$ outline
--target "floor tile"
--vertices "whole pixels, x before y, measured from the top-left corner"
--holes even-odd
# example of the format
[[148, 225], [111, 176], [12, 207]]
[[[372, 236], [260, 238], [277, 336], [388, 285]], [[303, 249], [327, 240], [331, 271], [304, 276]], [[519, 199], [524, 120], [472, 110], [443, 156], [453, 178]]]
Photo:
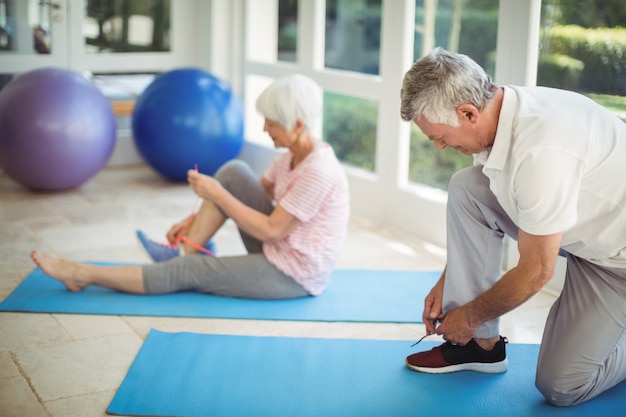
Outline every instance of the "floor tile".
[[111, 417], [106, 413], [106, 409], [114, 397], [116, 390], [111, 391], [99, 392], [91, 394], [81, 395], [63, 399], [48, 401], [44, 405], [52, 417]]
[[21, 376], [8, 378], [0, 378], [0, 415], [3, 417], [46, 417], [48, 416], [42, 404], [40, 403], [28, 384]]
[[71, 340], [71, 338], [59, 323], [50, 314], [21, 313], [1, 312], [0, 317], [0, 351], [14, 350], [32, 346], [36, 346], [67, 342]]
[[84, 315], [72, 314], [54, 314], [53, 316], [74, 340], [131, 333], [134, 332], [120, 316], [103, 316], [91, 315], [87, 321]]
[[4, 351], [6, 352], [0, 352], [0, 380], [6, 378], [21, 376], [19, 370], [13, 360], [11, 356], [10, 352]]
[[142, 339], [135, 334], [125, 334], [103, 337], [97, 337], [64, 343], [18, 349], [14, 351], [19, 366], [27, 374], [35, 392], [44, 401], [55, 400], [97, 392], [113, 390], [119, 386], [142, 343]]

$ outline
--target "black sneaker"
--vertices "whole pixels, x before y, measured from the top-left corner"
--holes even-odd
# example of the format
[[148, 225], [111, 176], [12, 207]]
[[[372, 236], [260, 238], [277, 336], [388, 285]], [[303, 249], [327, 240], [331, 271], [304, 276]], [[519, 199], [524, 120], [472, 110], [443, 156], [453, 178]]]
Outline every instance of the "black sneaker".
[[446, 373], [467, 370], [486, 373], [501, 373], [506, 371], [508, 364], [505, 345], [509, 342], [506, 338], [501, 336], [500, 339], [492, 350], [485, 350], [478, 345], [474, 339], [465, 345], [457, 345], [447, 342], [428, 351], [416, 353], [411, 355], [406, 358], [406, 364], [410, 369], [421, 372], [430, 373]]

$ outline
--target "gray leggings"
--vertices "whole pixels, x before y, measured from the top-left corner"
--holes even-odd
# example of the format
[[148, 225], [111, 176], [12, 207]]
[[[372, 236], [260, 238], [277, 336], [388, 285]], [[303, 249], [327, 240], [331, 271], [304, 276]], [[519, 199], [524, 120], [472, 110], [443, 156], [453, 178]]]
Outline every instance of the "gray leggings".
[[[195, 291], [230, 297], [258, 299], [286, 299], [303, 297], [311, 295], [292, 278], [281, 271], [268, 261], [262, 252], [262, 242], [240, 230], [239, 231], [248, 254], [239, 256], [215, 257], [195, 254], [175, 258], [165, 262], [146, 265], [142, 268], [145, 291], [149, 294], [158, 294], [182, 291]], [[272, 201], [249, 166], [240, 160], [232, 160], [224, 165], [215, 175], [216, 179], [234, 196], [245, 204], [268, 215], [273, 209]]]
[[[561, 406], [574, 405], [593, 398], [626, 378], [626, 273], [626, 269], [602, 267], [567, 253], [567, 267], [564, 289], [550, 311], [542, 340], [537, 367], [536, 386], [550, 403]], [[506, 234], [517, 240], [517, 228], [498, 203], [489, 186], [489, 182], [478, 167], [471, 167], [460, 171], [450, 180], [447, 214], [448, 237], [447, 241], [448, 263], [444, 291], [444, 313], [470, 301], [491, 287], [499, 279], [503, 239]], [[498, 320], [490, 320], [478, 328], [475, 337], [487, 338], [499, 335]]]

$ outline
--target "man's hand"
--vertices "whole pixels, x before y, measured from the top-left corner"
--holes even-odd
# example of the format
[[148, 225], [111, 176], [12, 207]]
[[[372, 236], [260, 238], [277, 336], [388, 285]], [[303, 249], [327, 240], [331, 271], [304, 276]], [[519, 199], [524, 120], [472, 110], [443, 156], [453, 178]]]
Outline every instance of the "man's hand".
[[442, 335], [443, 339], [455, 344], [464, 345], [468, 343], [472, 338], [477, 328], [472, 325], [463, 307], [460, 307], [447, 313], [435, 331], [437, 334]]
[[447, 312], [440, 325], [436, 328], [435, 332], [443, 336], [444, 340], [459, 344], [466, 344], [473, 336], [480, 325], [489, 320], [497, 318], [519, 306], [540, 290], [550, 279], [554, 273], [554, 267], [562, 239], [562, 232], [549, 235], [534, 235], [527, 233], [520, 229], [518, 235], [518, 248], [520, 255], [518, 265], [508, 271], [489, 289], [471, 301], [451, 311]]
[[426, 327], [427, 334], [435, 334], [438, 321], [442, 320], [444, 316], [442, 312], [443, 285], [445, 276], [445, 269], [442, 276], [435, 286], [431, 290], [424, 300], [424, 307], [422, 319]]

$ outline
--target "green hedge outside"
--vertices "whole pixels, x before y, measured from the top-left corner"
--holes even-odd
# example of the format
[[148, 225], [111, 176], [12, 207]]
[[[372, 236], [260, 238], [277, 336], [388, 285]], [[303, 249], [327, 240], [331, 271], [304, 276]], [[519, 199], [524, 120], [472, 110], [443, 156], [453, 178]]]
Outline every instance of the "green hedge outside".
[[[543, 31], [544, 54], [566, 56], [584, 63], [577, 84], [571, 88], [582, 92], [617, 95], [626, 95], [626, 28], [585, 28], [574, 25], [547, 27]], [[543, 62], [544, 67], [539, 66], [538, 77], [538, 83], [547, 82], [557, 76], [551, 71], [570, 71], [563, 68], [556, 70], [553, 62]], [[572, 69], [571, 61], [563, 61], [564, 68]]]

